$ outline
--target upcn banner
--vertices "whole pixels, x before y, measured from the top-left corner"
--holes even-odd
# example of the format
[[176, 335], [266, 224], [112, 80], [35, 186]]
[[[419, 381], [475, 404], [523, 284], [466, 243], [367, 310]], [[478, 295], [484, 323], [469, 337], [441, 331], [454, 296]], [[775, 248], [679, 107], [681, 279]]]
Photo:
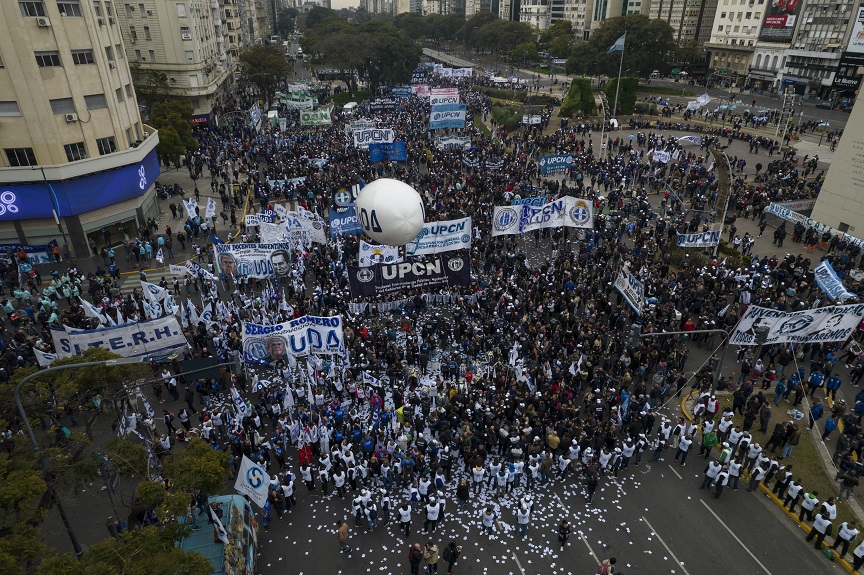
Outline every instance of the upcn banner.
[[341, 212], [331, 208], [329, 212], [330, 236], [332, 240], [343, 235], [361, 235], [363, 231], [357, 218], [355, 205], [353, 203], [339, 209], [345, 210]]
[[384, 264], [368, 267], [348, 266], [350, 289], [352, 297], [384, 296], [399, 291], [417, 289], [423, 291], [456, 285], [469, 285], [471, 281], [470, 270], [470, 259], [466, 256], [455, 255], [451, 256], [440, 256], [423, 261], [413, 258], [406, 258], [402, 263]]
[[573, 157], [569, 154], [557, 154], [555, 155], [550, 155], [540, 156], [538, 163], [541, 175], [543, 176], [557, 173], [567, 172], [573, 165]]
[[521, 205], [517, 206], [494, 206], [491, 236], [520, 234], [540, 229], [560, 227], [593, 228], [593, 206], [590, 201], [569, 196], [565, 196], [542, 206]]
[[461, 219], [426, 223], [416, 238], [406, 244], [406, 255], [412, 256], [417, 255], [432, 254], [461, 249], [470, 249], [472, 230], [472, 221], [470, 217]]
[[245, 276], [259, 279], [288, 276], [291, 270], [290, 257], [292, 245], [287, 243], [257, 244], [214, 244], [214, 255], [218, 271], [228, 277]]
[[[58, 204], [60, 217], [77, 215], [141, 196], [147, 191], [160, 174], [155, 148], [144, 157], [141, 162], [75, 179], [51, 182]], [[54, 205], [47, 183], [40, 182], [29, 184], [0, 184], [0, 221], [43, 218], [53, 218], [52, 209]], [[40, 172], [34, 172], [34, 177], [38, 177]]]
[[99, 347], [125, 357], [144, 356], [187, 347], [188, 343], [175, 316], [170, 315], [154, 320], [92, 330], [85, 330], [68, 333], [64, 330], [52, 329], [52, 337], [58, 358], [63, 358], [81, 355], [90, 347]]
[[802, 3], [802, 0], [773, 0], [767, 4], [768, 7], [765, 16], [759, 37], [759, 40], [773, 42], [789, 42], [792, 40], [795, 27]]
[[296, 356], [306, 356], [311, 353], [328, 354], [340, 353], [344, 348], [344, 339], [342, 321], [340, 316], [323, 317], [306, 315], [288, 322], [270, 325], [264, 325], [244, 322], [242, 342], [244, 362], [252, 364], [264, 364], [286, 359], [288, 355]]

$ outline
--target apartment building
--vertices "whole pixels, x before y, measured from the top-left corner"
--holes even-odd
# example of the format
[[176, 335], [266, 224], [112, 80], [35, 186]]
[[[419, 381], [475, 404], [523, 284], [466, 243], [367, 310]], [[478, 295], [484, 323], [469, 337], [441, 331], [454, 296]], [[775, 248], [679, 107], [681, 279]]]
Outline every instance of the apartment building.
[[682, 47], [693, 45], [701, 47], [710, 40], [714, 20], [717, 8], [718, 0], [651, 0], [648, 14], [650, 19], [654, 20], [658, 19], [664, 21], [673, 28], [678, 45]]
[[159, 136], [141, 121], [117, 12], [124, 8], [106, 0], [6, 0], [0, 3], [0, 220], [0, 243], [45, 244], [55, 239], [62, 247], [65, 237], [76, 256], [89, 256], [91, 239], [98, 247], [104, 244], [103, 228], [109, 230], [109, 237], [122, 240], [125, 232], [130, 234], [150, 216], [159, 215], [153, 184], [160, 174], [155, 149]]
[[551, 0], [521, 0], [519, 8], [519, 21], [525, 23], [542, 31], [548, 29], [550, 22], [550, 16]]
[[710, 65], [714, 70], [715, 77], [726, 79], [731, 85], [746, 85], [756, 43], [759, 38], [766, 11], [772, 6], [764, 0], [719, 0], [714, 19], [710, 39], [705, 46], [711, 53]]

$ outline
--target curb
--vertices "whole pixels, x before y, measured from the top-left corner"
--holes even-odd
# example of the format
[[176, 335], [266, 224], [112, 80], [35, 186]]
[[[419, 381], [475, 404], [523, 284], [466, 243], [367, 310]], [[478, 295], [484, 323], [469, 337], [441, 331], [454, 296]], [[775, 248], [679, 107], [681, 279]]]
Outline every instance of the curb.
[[[768, 497], [808, 535], [813, 528], [799, 520], [797, 515], [791, 512], [784, 506], [782, 501], [774, 495], [773, 491], [760, 481], [759, 489]], [[834, 561], [840, 565], [849, 573], [854, 575], [858, 573], [849, 562], [839, 556], [836, 550], [832, 550]], [[686, 407], [686, 402], [696, 391], [692, 391], [681, 400], [681, 409], [685, 417], [689, 421], [694, 421]], [[751, 477], [745, 468], [742, 473], [742, 477]], [[823, 541], [822, 548], [831, 547], [828, 543]]]

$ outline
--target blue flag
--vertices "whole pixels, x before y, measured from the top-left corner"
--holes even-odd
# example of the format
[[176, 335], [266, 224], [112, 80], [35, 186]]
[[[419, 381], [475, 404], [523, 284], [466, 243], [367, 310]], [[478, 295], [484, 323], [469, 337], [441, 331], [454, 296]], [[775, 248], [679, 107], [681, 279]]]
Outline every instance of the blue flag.
[[225, 242], [219, 238], [214, 234], [210, 233], [210, 239], [213, 244], [221, 244]]
[[623, 51], [624, 49], [626, 33], [625, 33], [615, 41], [615, 42], [609, 49], [606, 53], [610, 53], [618, 51]]

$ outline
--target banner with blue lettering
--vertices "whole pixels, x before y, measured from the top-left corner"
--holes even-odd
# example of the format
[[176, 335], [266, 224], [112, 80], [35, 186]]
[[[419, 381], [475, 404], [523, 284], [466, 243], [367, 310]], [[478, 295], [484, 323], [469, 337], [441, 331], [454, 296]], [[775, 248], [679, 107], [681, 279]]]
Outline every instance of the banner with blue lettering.
[[411, 84], [421, 84], [426, 82], [428, 77], [427, 70], [415, 70], [412, 74]]
[[864, 318], [864, 304], [852, 304], [850, 305], [836, 305], [790, 312], [750, 305], [742, 316], [729, 341], [735, 345], [758, 345], [755, 326], [768, 328], [766, 344], [785, 343], [816, 343], [845, 341], [856, 331], [857, 327]]
[[32, 265], [50, 263], [54, 261], [53, 254], [53, 246], [57, 245], [56, 240], [52, 240], [49, 244], [43, 245], [13, 244], [0, 244], [0, 252], [7, 254], [10, 249], [13, 253], [13, 257], [18, 257], [14, 255], [20, 249], [24, 251], [28, 262]]
[[461, 219], [426, 223], [416, 238], [406, 244], [406, 255], [409, 256], [439, 253], [459, 249], [470, 249], [472, 233], [472, 221], [469, 217]]
[[343, 207], [341, 213], [331, 208], [329, 211], [330, 235], [332, 240], [343, 235], [362, 235], [363, 232], [357, 217], [355, 204], [351, 203]]
[[146, 356], [163, 353], [167, 351], [188, 347], [188, 343], [175, 316], [169, 315], [153, 320], [91, 330], [77, 330], [72, 334], [64, 330], [52, 329], [51, 333], [58, 359], [81, 355], [89, 347], [99, 347], [125, 357]]
[[410, 98], [413, 94], [411, 86], [402, 85], [398, 86], [393, 86], [391, 89], [391, 95], [398, 100]]
[[390, 161], [407, 161], [407, 154], [404, 141], [395, 141], [390, 143], [369, 144], [370, 162]]
[[857, 295], [847, 290], [829, 262], [825, 260], [815, 267], [813, 271], [815, 280], [820, 289], [822, 289], [831, 300], [843, 302], [848, 299], [853, 297], [857, 297]]
[[284, 323], [269, 325], [264, 325], [244, 322], [242, 342], [244, 362], [251, 364], [266, 364], [282, 360], [287, 362], [287, 356], [306, 356], [310, 353], [327, 354], [340, 354], [344, 349], [344, 340], [342, 318], [338, 316], [323, 317], [307, 315]]
[[464, 128], [467, 115], [467, 104], [442, 104], [433, 106], [430, 113], [429, 130], [449, 128]]
[[218, 271], [222, 273], [227, 277], [246, 276], [259, 279], [277, 277], [287, 277], [291, 271], [291, 243], [279, 243], [266, 244], [215, 244], [213, 248]]
[[569, 154], [556, 154], [550, 155], [540, 156], [538, 162], [540, 172], [542, 176], [553, 174], [566, 172], [573, 166], [573, 157]]
[[699, 248], [716, 246], [719, 243], [721, 231], [719, 230], [689, 234], [677, 234], [677, 247], [694, 247]]
[[614, 286], [625, 299], [634, 311], [641, 316], [644, 304], [644, 286], [636, 277], [625, 268], [621, 268], [618, 273], [615, 279]]
[[492, 230], [491, 236], [520, 234], [540, 229], [560, 227], [593, 228], [593, 204], [588, 200], [566, 196], [541, 206], [520, 205], [516, 206], [495, 206], [493, 211]]
[[521, 198], [512, 200], [511, 205], [516, 206], [527, 205], [536, 207], [541, 206], [548, 203], [548, 196], [544, 195], [544, 196]]

